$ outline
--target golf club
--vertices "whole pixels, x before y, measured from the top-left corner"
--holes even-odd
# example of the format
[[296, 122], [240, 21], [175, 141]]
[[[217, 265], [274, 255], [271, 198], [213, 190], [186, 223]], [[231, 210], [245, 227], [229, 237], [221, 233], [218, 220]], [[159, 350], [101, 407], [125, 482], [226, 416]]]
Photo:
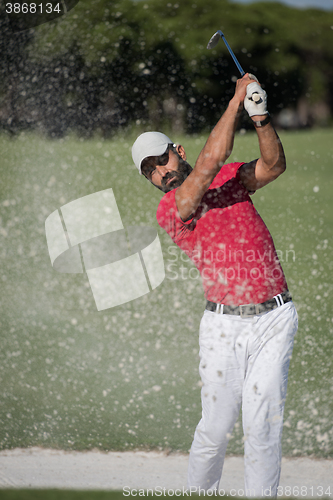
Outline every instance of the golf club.
[[[211, 38], [209, 41], [207, 45], [207, 49], [211, 49], [215, 48], [221, 36], [229, 52], [237, 67], [239, 71], [241, 76], [244, 76], [245, 73], [243, 69], [232, 50], [227, 41], [222, 31], [218, 30]], [[252, 95], [252, 99], [256, 102], [260, 100], [260, 98], [259, 94], [255, 93]]]
[[211, 38], [208, 43], [207, 48], [207, 49], [211, 49], [215, 48], [221, 36], [227, 48], [237, 67], [242, 77], [245, 73], [240, 64], [229, 45], [222, 31], [218, 30]]

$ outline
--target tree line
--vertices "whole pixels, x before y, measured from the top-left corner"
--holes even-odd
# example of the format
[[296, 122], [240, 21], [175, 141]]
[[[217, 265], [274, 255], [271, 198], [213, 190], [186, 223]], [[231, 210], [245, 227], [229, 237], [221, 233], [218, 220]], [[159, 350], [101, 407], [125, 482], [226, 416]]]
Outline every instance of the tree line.
[[14, 33], [2, 6], [0, 17], [0, 127], [12, 133], [28, 128], [46, 131], [50, 136], [60, 137], [72, 129], [85, 136], [97, 131], [107, 136], [119, 129], [135, 123], [146, 129], [165, 128], [180, 132], [195, 133], [215, 124], [233, 93], [238, 71], [221, 40], [214, 50], [206, 50], [207, 42], [215, 31], [222, 30], [245, 71], [254, 72], [268, 93], [269, 110], [280, 127], [306, 127], [331, 124], [333, 115], [333, 13], [314, 9], [300, 10], [275, 3], [237, 4], [227, 0], [100, 0], [82, 0], [64, 16], [29, 30]]

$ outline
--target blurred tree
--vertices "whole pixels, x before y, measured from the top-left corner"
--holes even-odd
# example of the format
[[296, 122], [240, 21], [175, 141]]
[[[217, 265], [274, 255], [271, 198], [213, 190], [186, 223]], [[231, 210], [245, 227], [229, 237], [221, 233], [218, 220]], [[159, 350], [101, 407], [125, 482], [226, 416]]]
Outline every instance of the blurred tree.
[[222, 29], [245, 71], [255, 73], [268, 92], [269, 108], [283, 126], [307, 126], [317, 123], [327, 124], [333, 115], [333, 13], [316, 10], [299, 10], [276, 3], [262, 3], [244, 5], [231, 3], [227, 0], [184, 0], [178, 3], [167, 0], [120, 0], [112, 3], [108, 0], [81, 0], [67, 15], [34, 29], [34, 36], [29, 35], [26, 41], [29, 52], [29, 66], [39, 75], [33, 85], [26, 81], [25, 99], [34, 109], [37, 122], [52, 134], [63, 133], [71, 126], [86, 134], [97, 128], [107, 134], [134, 121], [144, 128], [162, 127], [193, 132], [214, 125], [233, 93], [238, 72], [222, 41], [211, 52], [206, 49], [207, 41], [217, 29]]
[[30, 78], [28, 67], [26, 48], [33, 37], [32, 32], [26, 31], [14, 34], [11, 29], [10, 23], [5, 13], [5, 5], [0, 2], [0, 123], [7, 131], [13, 132], [18, 128], [26, 126], [29, 119], [28, 115], [24, 111], [26, 106], [25, 101], [25, 90], [27, 78]]

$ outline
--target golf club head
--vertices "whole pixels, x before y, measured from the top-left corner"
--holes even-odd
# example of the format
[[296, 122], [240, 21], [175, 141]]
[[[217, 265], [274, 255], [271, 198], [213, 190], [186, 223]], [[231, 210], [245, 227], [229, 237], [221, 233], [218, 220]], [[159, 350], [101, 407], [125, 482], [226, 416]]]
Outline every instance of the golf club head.
[[208, 43], [207, 45], [207, 49], [211, 49], [215, 48], [218, 43], [221, 36], [222, 36], [220, 31], [217, 31], [211, 38]]
[[222, 31], [218, 30], [211, 38], [208, 43], [207, 48], [207, 49], [211, 49], [215, 47], [216, 46], [218, 42], [220, 37], [222, 38], [228, 50], [238, 69], [242, 77], [245, 73], [232, 50], [229, 45]]

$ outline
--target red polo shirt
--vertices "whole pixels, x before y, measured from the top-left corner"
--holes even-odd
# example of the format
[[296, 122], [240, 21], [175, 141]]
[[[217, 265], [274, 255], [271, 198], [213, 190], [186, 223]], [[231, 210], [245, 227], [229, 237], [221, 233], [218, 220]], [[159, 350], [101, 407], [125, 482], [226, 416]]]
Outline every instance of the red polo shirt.
[[287, 283], [276, 253], [273, 240], [265, 224], [256, 210], [247, 191], [239, 181], [239, 168], [244, 163], [232, 163], [222, 167], [202, 199], [192, 219], [184, 223], [180, 218], [175, 201], [176, 188], [164, 195], [157, 209], [157, 222], [169, 234], [172, 239], [191, 259], [201, 274], [206, 298], [211, 301], [231, 305], [239, 305], [263, 302], [282, 292], [287, 290]]

